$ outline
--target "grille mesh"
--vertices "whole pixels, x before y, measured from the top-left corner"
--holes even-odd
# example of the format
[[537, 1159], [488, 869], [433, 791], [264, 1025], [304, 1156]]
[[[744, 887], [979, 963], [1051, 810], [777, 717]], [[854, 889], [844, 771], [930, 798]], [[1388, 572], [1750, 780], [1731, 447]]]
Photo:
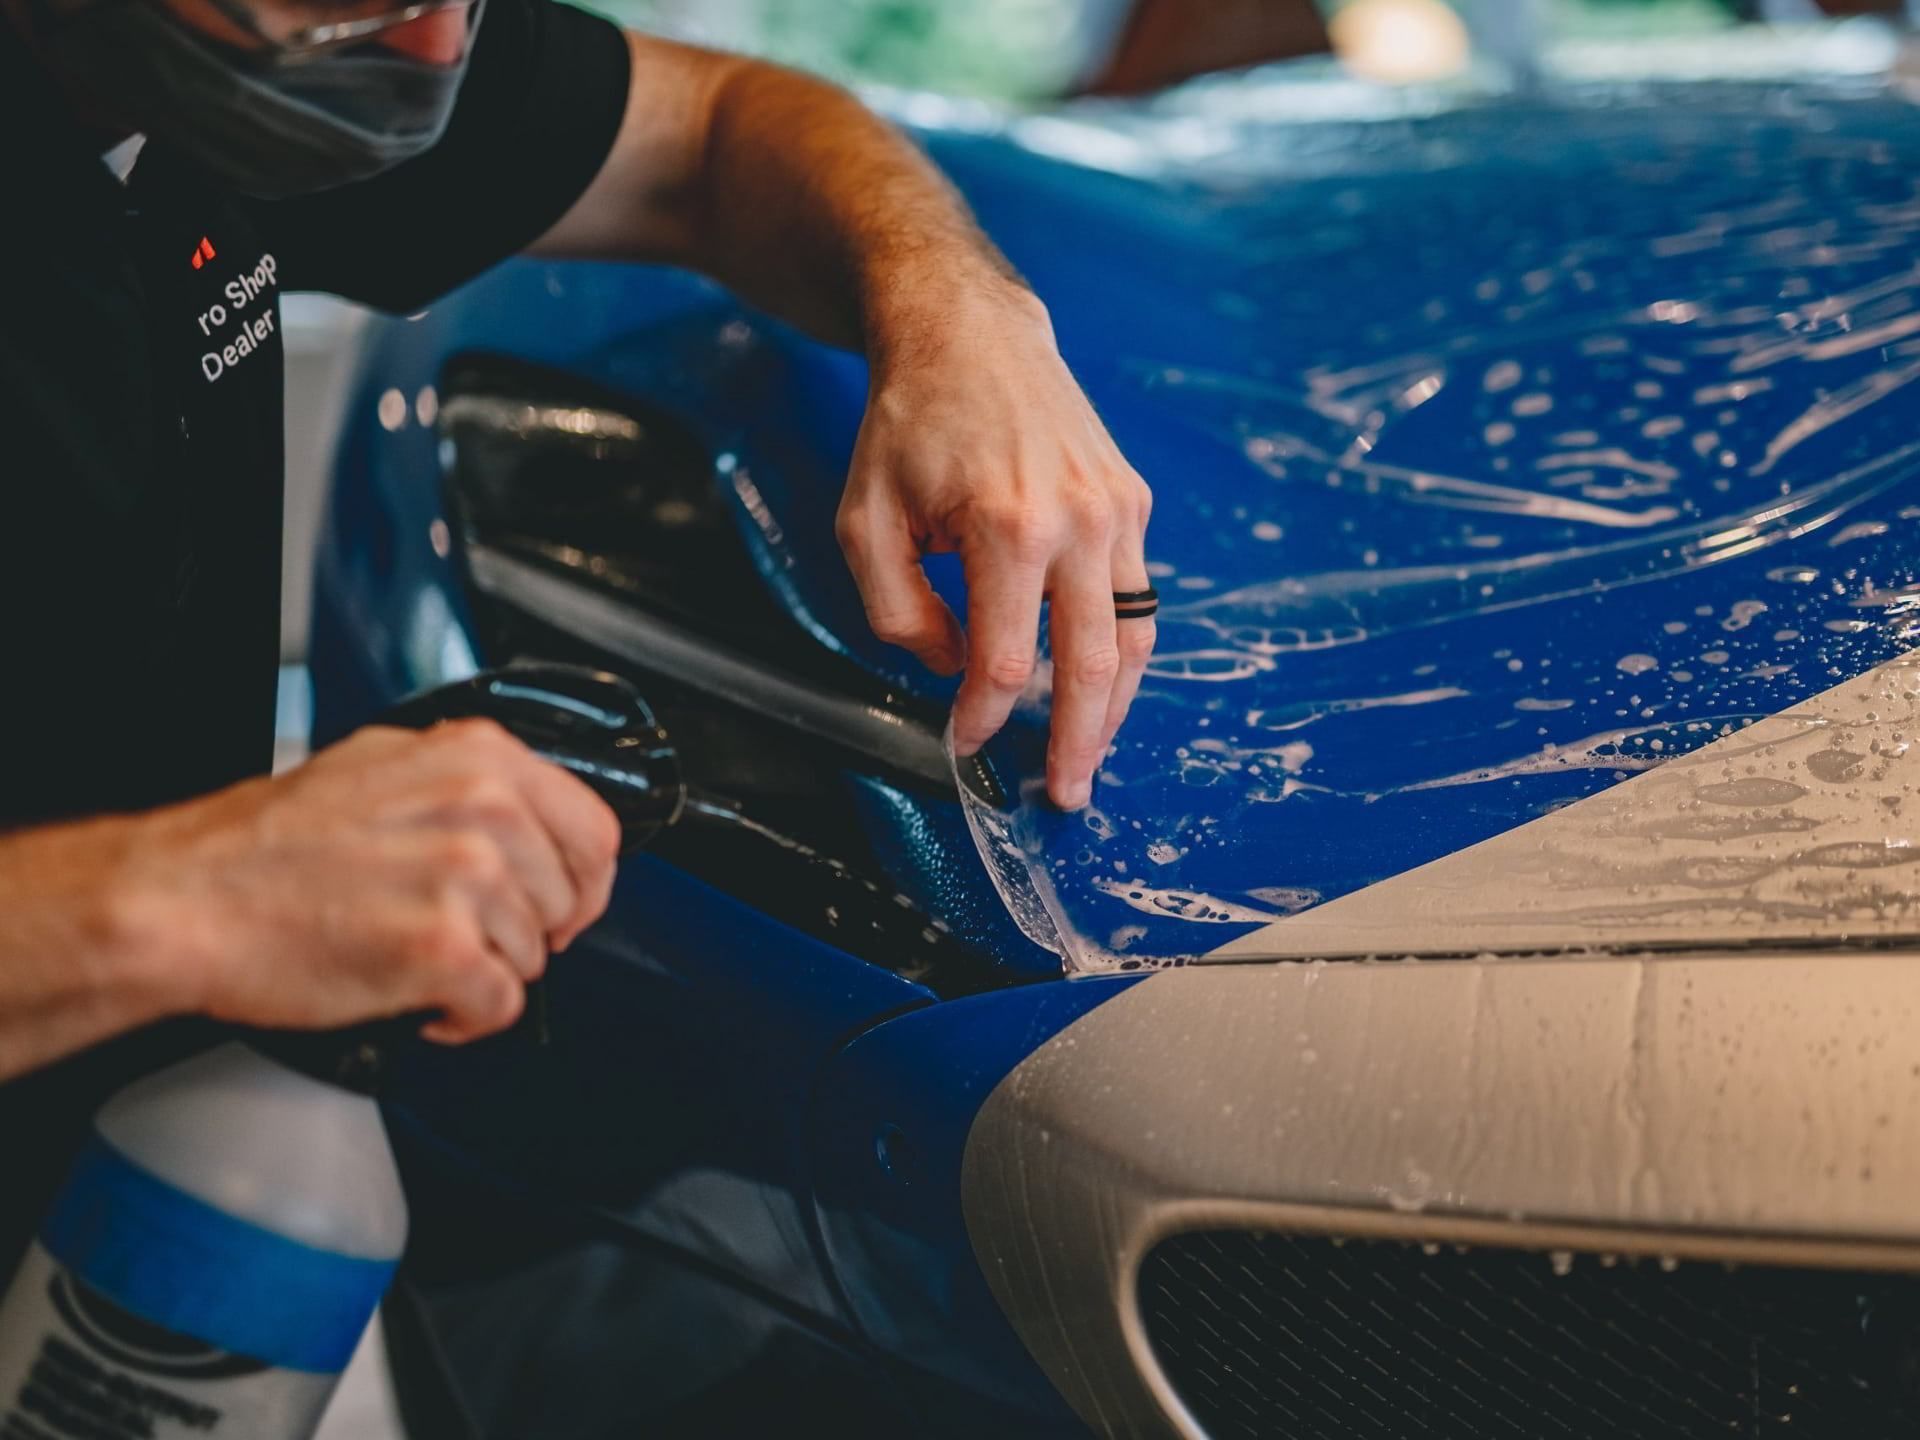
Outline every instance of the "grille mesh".
[[1540, 1252], [1440, 1249], [1383, 1241], [1347, 1241], [1247, 1231], [1202, 1231], [1171, 1237], [1147, 1255], [1137, 1280], [1145, 1329], [1174, 1389], [1213, 1440], [1350, 1440], [1354, 1437], [1446, 1437], [1450, 1440], [1617, 1440], [1623, 1437], [1798, 1437], [1802, 1440], [1892, 1440], [1920, 1435], [1920, 1283], [1906, 1277], [1688, 1263], [1669, 1271], [1650, 1259], [1605, 1265], [1582, 1255], [1566, 1274]]

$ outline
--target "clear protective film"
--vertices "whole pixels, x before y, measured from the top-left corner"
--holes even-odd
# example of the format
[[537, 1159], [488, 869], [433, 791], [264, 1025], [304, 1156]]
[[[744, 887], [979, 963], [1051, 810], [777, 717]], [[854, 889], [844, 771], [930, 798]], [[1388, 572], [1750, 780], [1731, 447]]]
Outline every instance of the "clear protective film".
[[[1082, 972], [1175, 964], [1544, 816], [1781, 711], [1920, 643], [1920, 430], [1920, 189], [1893, 156], [1920, 153], [1911, 109], [1823, 91], [1818, 133], [1730, 91], [1461, 110], [1395, 133], [1342, 134], [1327, 176], [1165, 181], [1182, 242], [1209, 246], [1210, 267], [1180, 251], [1095, 338], [1069, 331], [1077, 368], [1126, 453], [1156, 490], [1147, 569], [1161, 596], [1156, 653], [1084, 811], [1062, 814], [1044, 800], [1045, 681], [985, 752], [1009, 799], [969, 818], [1025, 932]], [[1252, 133], [1237, 162], [1299, 153]], [[1900, 796], [1871, 797], [1897, 820]]]
[[[1029, 940], [1059, 956], [1068, 972], [1131, 970], [1179, 963], [1318, 901], [1314, 890], [1257, 884], [1230, 899], [1155, 880], [1155, 871], [1174, 866], [1196, 848], [1220, 852], [1196, 863], [1214, 874], [1232, 868], [1231, 826], [1221, 827], [1218, 817], [1167, 811], [1163, 804], [1138, 814], [1126, 801], [1124, 781], [1104, 768], [1091, 804], [1078, 811], [1061, 811], [1046, 795], [1046, 770], [1051, 666], [1043, 657], [1038, 678], [999, 732], [974, 758], [956, 755], [950, 723], [944, 741], [968, 825], [985, 870], [1006, 909]], [[1266, 862], [1257, 843], [1239, 859], [1257, 877]], [[1113, 804], [1112, 813], [1100, 807], [1102, 781]], [[1149, 823], [1157, 808], [1163, 822]]]
[[[1044, 795], [1048, 668], [984, 754], [1005, 795], [1001, 805], [966, 787], [969, 823], [997, 891], [1024, 932], [1075, 971], [1133, 970], [1188, 961], [1308, 908], [1540, 816], [1736, 730], [1920, 641], [1920, 580], [1909, 537], [1920, 512], [1920, 449], [1903, 406], [1874, 404], [1920, 370], [1845, 332], [1777, 374], [1745, 379], [1761, 322], [1670, 356], [1665, 322], [1637, 317], [1558, 335], [1522, 356], [1534, 384], [1554, 383], [1578, 412], [1528, 438], [1487, 414], [1546, 403], [1504, 393], [1522, 358], [1452, 355], [1452, 382], [1420, 385], [1417, 406], [1368, 392], [1343, 440], [1337, 422], [1221, 376], [1186, 371], [1147, 387], [1150, 402], [1178, 395], [1187, 424], [1240, 447], [1248, 465], [1232, 494], [1154, 547], [1161, 638], [1133, 712], [1101, 767], [1088, 808], [1062, 813]], [[1683, 397], [1699, 415], [1650, 415], [1683, 366]], [[1476, 471], [1506, 475], [1521, 461], [1537, 473], [1531, 486], [1471, 479]], [[1418, 464], [1448, 448], [1469, 452], [1450, 473]], [[1623, 429], [1636, 448], [1675, 436], [1656, 462], [1630, 455]]]
[[1084, 968], [1049, 873], [1046, 857], [1052, 811], [1044, 793], [1045, 745], [1044, 717], [1030, 710], [1016, 713], [986, 751], [970, 758], [957, 755], [950, 720], [943, 738], [966, 819], [984, 869], [1011, 917], [1029, 940], [1061, 957], [1069, 969]]
[[[1164, 170], [1146, 166], [1155, 125], [1131, 110], [1102, 121], [1141, 140], [1139, 176], [1099, 179], [1060, 164], [996, 193], [982, 148], [950, 139], [939, 150], [1058, 317], [1063, 349], [1123, 453], [1155, 489], [1147, 572], [1161, 597], [1157, 649], [1085, 810], [1062, 814], [1044, 801], [1045, 678], [984, 753], [1007, 797], [970, 815], [995, 888], [1027, 935], [1080, 971], [1157, 966], [1206, 955], [1310, 909], [1522, 826], [1789, 708], [1920, 643], [1920, 111], [1872, 86], [1602, 89], [1471, 105], [1397, 121], [1283, 124], [1260, 112], [1227, 128], [1211, 161], [1169, 147]], [[1699, 842], [1698, 904], [1720, 904], [1752, 845], [1739, 814]], [[859, 610], [826, 603], [837, 560], [824, 554], [783, 569], [852, 654], [865, 644]], [[795, 487], [774, 509], [784, 536], [830, 536], [832, 491]], [[1860, 786], [1845, 748], [1794, 783]], [[1861, 791], [1901, 839], [1904, 796]], [[1103, 244], [1059, 245], [1065, 218]], [[957, 573], [934, 581], [964, 614]]]

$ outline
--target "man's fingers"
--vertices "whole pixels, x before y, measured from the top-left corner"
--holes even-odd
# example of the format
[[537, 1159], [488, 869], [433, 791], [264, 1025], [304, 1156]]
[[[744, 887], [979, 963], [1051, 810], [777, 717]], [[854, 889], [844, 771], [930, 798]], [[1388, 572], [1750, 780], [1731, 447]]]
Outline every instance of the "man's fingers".
[[568, 925], [553, 932], [548, 939], [551, 953], [564, 953], [582, 933], [603, 915], [610, 904], [612, 891], [617, 877], [617, 865], [611, 864], [606, 867], [604, 876], [597, 886], [583, 893], [581, 910], [577, 919]]
[[907, 649], [936, 674], [954, 675], [967, 664], [967, 642], [956, 617], [931, 587], [922, 568], [919, 549], [903, 516], [863, 508], [843, 509], [835, 529], [862, 598], [871, 630], [881, 641]]
[[1098, 747], [1098, 754], [1103, 757], [1110, 748], [1136, 697], [1156, 640], [1156, 628], [1153, 618], [1131, 618], [1119, 620], [1117, 636], [1120, 654], [1120, 671], [1110, 695]]
[[451, 799], [427, 815], [434, 824], [477, 828], [494, 841], [506, 863], [505, 881], [528, 895], [537, 905], [545, 932], [559, 945], [597, 918], [604, 905], [619, 844], [619, 825], [610, 808], [585, 783], [541, 758], [501, 726], [490, 720], [465, 719], [434, 726], [425, 739], [452, 788]]
[[970, 538], [963, 551], [968, 597], [969, 658], [965, 678], [953, 704], [952, 723], [955, 748], [962, 755], [973, 755], [1003, 724], [1032, 675], [1036, 656], [1040, 609], [1045, 579], [1044, 565], [1030, 562], [989, 531]]
[[[561, 851], [561, 841], [553, 832], [554, 822], [535, 808], [536, 796], [523, 793], [523, 786], [504, 776], [492, 776], [467, 791], [454, 821], [477, 827], [497, 848], [504, 861], [506, 874], [500, 888], [527, 897], [543, 935], [556, 933], [575, 923], [580, 908], [583, 879], [574, 875], [574, 866]], [[526, 788], [537, 793], [545, 789], [537, 772]]]
[[462, 1044], [506, 1029], [518, 1019], [525, 1006], [525, 988], [504, 962], [495, 960], [476, 967], [443, 1005], [441, 1014], [421, 1027], [422, 1037], [439, 1044]]
[[[433, 915], [426, 945], [430, 960], [424, 990], [412, 1004], [437, 1008], [441, 1014], [421, 1027], [422, 1036], [437, 1043], [460, 1044], [506, 1028], [518, 1018], [525, 1004], [525, 979], [499, 947], [496, 936], [506, 936], [514, 922], [497, 913], [480, 920], [470, 915], [465, 923], [450, 921], [443, 908]], [[533, 929], [530, 916], [521, 917], [522, 938], [506, 940], [510, 947], [525, 947], [524, 929]]]
[[[1120, 661], [1119, 672], [1111, 692], [1099, 745], [1099, 753], [1104, 757], [1135, 698], [1156, 640], [1156, 624], [1152, 617], [1118, 618], [1116, 632]], [[1136, 593], [1151, 588], [1141, 547], [1140, 535], [1123, 536], [1115, 546], [1112, 587], [1115, 592]]]
[[492, 895], [476, 897], [477, 912], [488, 947], [494, 955], [504, 962], [518, 980], [524, 983], [540, 978], [546, 968], [548, 956], [547, 932], [530, 905], [508, 889]]
[[1070, 553], [1053, 570], [1051, 618], [1053, 681], [1050, 737], [1047, 762], [1047, 789], [1055, 805], [1074, 810], [1089, 802], [1092, 777], [1101, 755], [1109, 700], [1120, 671], [1110, 558], [1104, 546], [1092, 553]]
[[515, 770], [515, 784], [564, 865], [570, 880], [570, 903], [560, 918], [548, 918], [547, 931], [555, 949], [562, 949], [603, 913], [610, 893], [620, 839], [619, 823], [611, 808], [580, 779], [522, 748]]

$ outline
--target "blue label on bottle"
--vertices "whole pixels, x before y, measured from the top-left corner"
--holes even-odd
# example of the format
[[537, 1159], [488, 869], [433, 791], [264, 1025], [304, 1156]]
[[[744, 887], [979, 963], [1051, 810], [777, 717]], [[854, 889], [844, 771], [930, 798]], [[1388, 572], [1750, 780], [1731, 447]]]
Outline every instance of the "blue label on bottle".
[[41, 1244], [74, 1276], [135, 1316], [223, 1349], [290, 1369], [328, 1374], [343, 1370], [390, 1281], [397, 1262], [347, 1256], [307, 1245], [221, 1211], [135, 1165], [95, 1135], [88, 1141], [41, 1228]]

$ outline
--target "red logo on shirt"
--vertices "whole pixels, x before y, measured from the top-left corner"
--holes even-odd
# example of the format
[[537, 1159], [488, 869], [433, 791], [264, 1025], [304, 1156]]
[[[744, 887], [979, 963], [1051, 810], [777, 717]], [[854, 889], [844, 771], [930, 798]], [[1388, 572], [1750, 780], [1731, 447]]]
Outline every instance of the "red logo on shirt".
[[192, 267], [196, 270], [201, 269], [206, 262], [216, 258], [216, 252], [210, 240], [203, 236], [191, 258]]

